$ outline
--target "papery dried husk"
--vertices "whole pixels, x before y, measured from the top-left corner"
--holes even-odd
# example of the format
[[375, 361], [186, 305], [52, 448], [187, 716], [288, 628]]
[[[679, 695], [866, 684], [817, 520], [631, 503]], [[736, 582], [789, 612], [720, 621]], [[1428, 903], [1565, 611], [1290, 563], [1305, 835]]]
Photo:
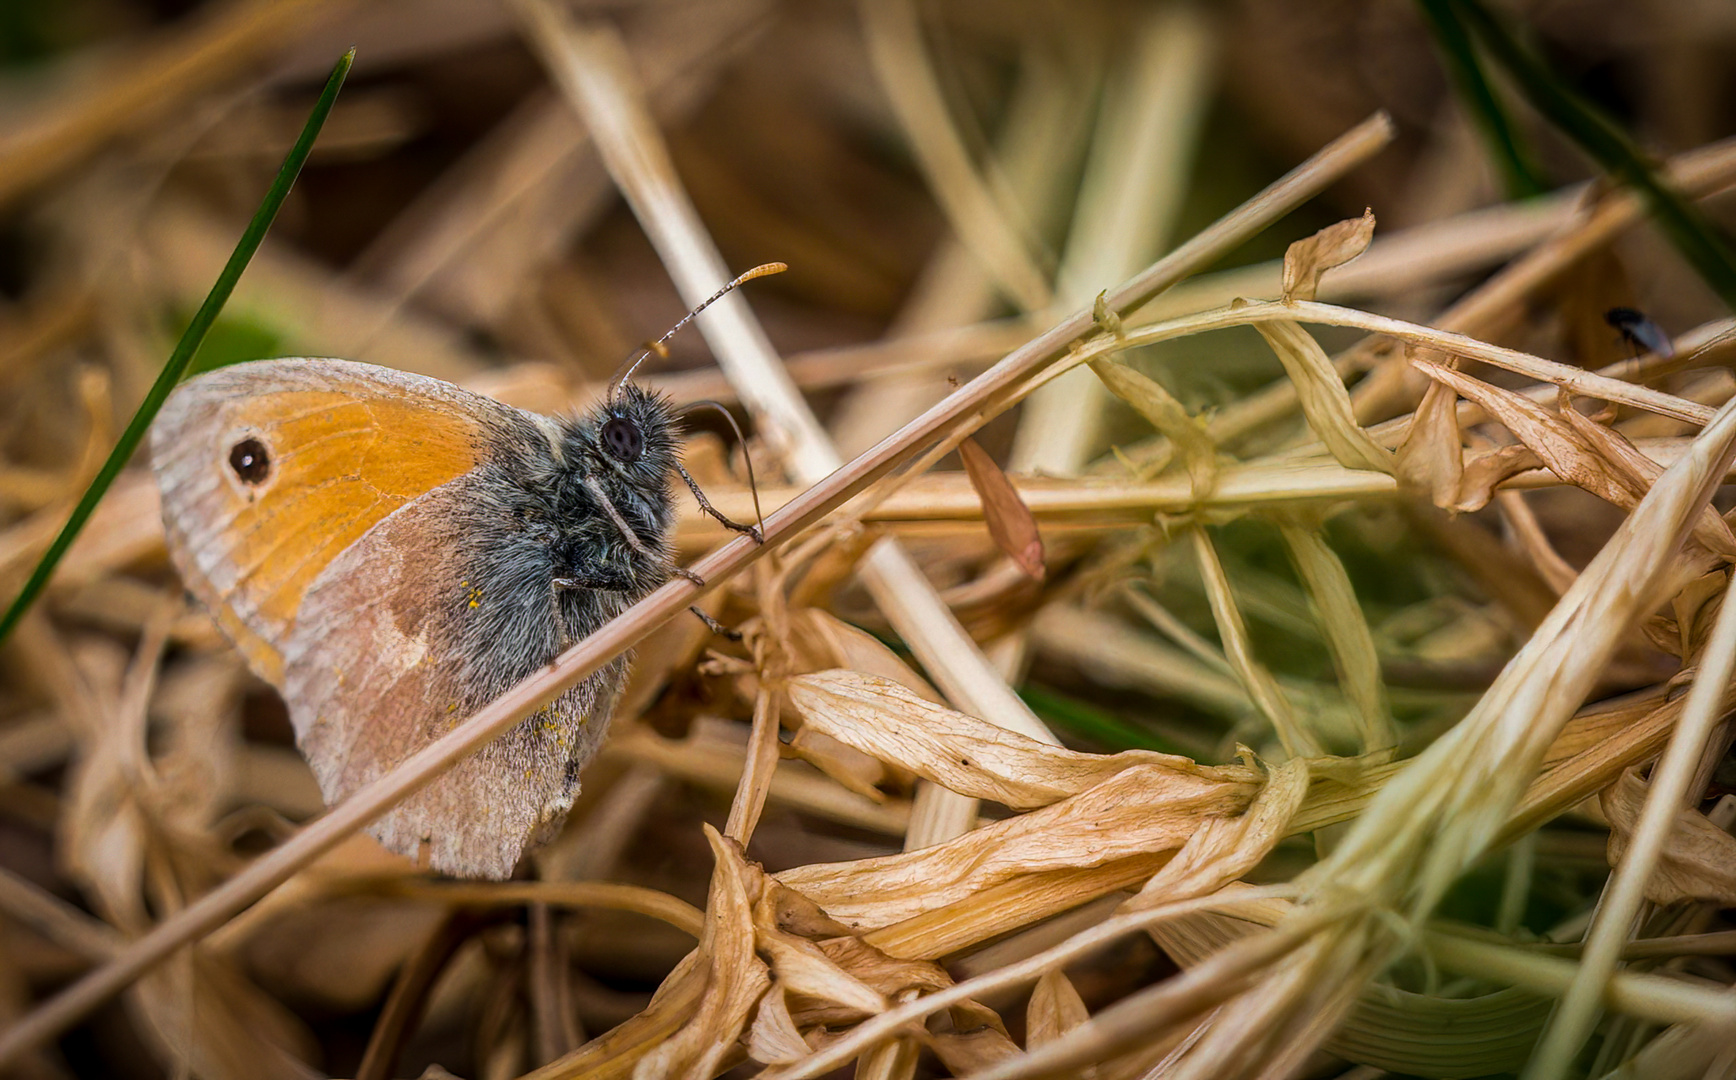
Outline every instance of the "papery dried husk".
[[716, 859], [701, 941], [662, 982], [648, 1007], [610, 1031], [529, 1075], [526, 1080], [553, 1080], [681, 1077], [685, 1080], [710, 1080], [726, 1057], [738, 1051], [760, 1001], [772, 982], [768, 969], [755, 953], [752, 907], [763, 892], [765, 879], [759, 869], [742, 858], [737, 845], [706, 825], [705, 832]]
[[974, 439], [967, 438], [959, 444], [958, 451], [968, 477], [982, 503], [985, 524], [996, 545], [1029, 577], [1040, 581], [1045, 577], [1044, 546], [1034, 517], [1004, 472]]
[[834, 1004], [858, 1015], [870, 1015], [883, 1011], [887, 1006], [886, 998], [838, 964], [816, 942], [779, 929], [760, 905], [756, 905], [755, 914], [756, 948], [767, 960], [779, 986], [786, 992]]
[[804, 1040], [791, 1015], [780, 987], [775, 983], [762, 997], [750, 1028], [747, 1048], [749, 1056], [756, 1061], [768, 1064], [788, 1063], [801, 1060], [811, 1049]]
[[705, 832], [716, 859], [704, 931], [698, 949], [710, 968], [704, 992], [695, 1010], [682, 1027], [639, 1060], [633, 1068], [634, 1080], [659, 1080], [664, 1077], [707, 1080], [720, 1071], [720, 1063], [731, 1052], [771, 981], [767, 966], [756, 956], [752, 907], [764, 889], [761, 870], [747, 863], [736, 844], [706, 825]]
[[[1499, 447], [1474, 457], [1466, 463], [1456, 489], [1446, 504], [1436, 503], [1446, 509], [1462, 512], [1473, 512], [1481, 509], [1491, 501], [1497, 488], [1507, 481], [1527, 471], [1543, 467], [1543, 462], [1530, 447], [1520, 444]], [[1451, 403], [1451, 394], [1446, 398]]]
[[[1474, 503], [1483, 487], [1494, 487], [1486, 478], [1487, 470], [1475, 480], [1467, 482], [1465, 475], [1469, 467], [1465, 462], [1455, 396], [1444, 386], [1431, 381], [1412, 415], [1404, 440], [1395, 451], [1396, 473], [1409, 488], [1421, 490], [1441, 509], [1465, 509], [1467, 503]], [[1416, 355], [1415, 349], [1407, 349], [1407, 354]], [[1482, 504], [1490, 497], [1483, 493]]]
[[1126, 910], [1138, 910], [1189, 897], [1206, 895], [1243, 876], [1269, 854], [1274, 846], [1291, 832], [1290, 827], [1307, 796], [1311, 780], [1309, 759], [1293, 759], [1268, 769], [1266, 782], [1245, 812], [1232, 817], [1216, 817], [1203, 821], [1177, 854], [1126, 903]]

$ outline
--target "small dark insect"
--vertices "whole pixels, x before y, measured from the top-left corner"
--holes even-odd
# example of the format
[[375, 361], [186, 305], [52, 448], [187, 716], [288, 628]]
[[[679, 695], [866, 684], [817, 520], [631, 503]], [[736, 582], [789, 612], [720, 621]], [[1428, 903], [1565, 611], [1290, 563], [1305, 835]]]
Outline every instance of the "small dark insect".
[[1620, 332], [1623, 338], [1641, 352], [1649, 352], [1665, 358], [1675, 355], [1671, 337], [1644, 313], [1632, 308], [1614, 306], [1605, 313], [1605, 321]]

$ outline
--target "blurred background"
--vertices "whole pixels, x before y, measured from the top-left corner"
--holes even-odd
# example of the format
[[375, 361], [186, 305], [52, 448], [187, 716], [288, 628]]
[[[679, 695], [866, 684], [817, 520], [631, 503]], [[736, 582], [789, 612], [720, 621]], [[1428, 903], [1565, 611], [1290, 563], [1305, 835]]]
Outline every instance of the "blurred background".
[[[791, 271], [748, 286], [752, 306], [845, 455], [860, 451], [1023, 340], [1188, 237], [1378, 109], [1397, 122], [1394, 145], [1167, 299], [1169, 315], [1277, 292], [1276, 264], [1289, 243], [1371, 207], [1381, 241], [1410, 238], [1329, 298], [1425, 323], [1608, 189], [1601, 167], [1497, 65], [1485, 65], [1499, 108], [1485, 111], [1452, 59], [1451, 4], [1382, 0], [1174, 2], [574, 0], [568, 11], [619, 27], [692, 200], [732, 269], [778, 259]], [[0, 0], [0, 582], [14, 591], [102, 460], [220, 270], [344, 47], [357, 46], [356, 65], [297, 186], [196, 361], [197, 369], [282, 354], [358, 359], [449, 379], [549, 413], [572, 407], [687, 310], [513, 6], [488, 0]], [[276, 697], [246, 674], [199, 612], [185, 609], [164, 559], [148, 480], [125, 476], [37, 613], [0, 654], [0, 1025], [271, 843], [319, 807]], [[289, 1048], [256, 1073], [356, 1072], [398, 969], [440, 932], [455, 943], [424, 1020], [402, 1036], [401, 1076], [437, 1062], [464, 1076], [514, 1076], [633, 1015], [690, 944], [678, 931], [633, 915], [470, 914], [460, 931], [437, 902], [328, 895], [258, 913], [201, 963], [201, 978], [230, 998], [238, 1038]], [[1223, 665], [1206, 593], [1190, 559], [1163, 551], [1152, 514], [1049, 523], [1050, 578], [1009, 584], [980, 525], [919, 520], [901, 526], [925, 568], [979, 639], [1029, 633], [1017, 688], [1066, 741], [1087, 749], [1159, 748], [1218, 763], [1271, 739]], [[1561, 578], [1522, 553], [1514, 532], [1535, 525], [1569, 571], [1594, 555], [1622, 514], [1582, 491], [1532, 494], [1525, 522], [1384, 501], [1317, 507], [1372, 626], [1406, 753], [1457, 720], [1553, 600]], [[570, 875], [636, 881], [703, 905], [711, 857], [694, 823], [726, 814], [753, 697], [688, 634], [641, 674], [622, 727], [642, 740], [598, 763], [557, 862]], [[1560, 80], [1660, 164], [1736, 135], [1736, 6], [1716, 0], [1522, 0], [1492, 7]], [[1603, 316], [1629, 306], [1674, 336], [1728, 314], [1715, 288], [1644, 223], [1577, 259], [1474, 331], [1486, 339], [1593, 369], [1637, 351]], [[1347, 732], [1346, 706], [1306, 596], [1268, 524], [1226, 514], [1213, 530], [1260, 655], [1323, 729]], [[1107, 398], [1046, 427], [1003, 416], [980, 439], [1011, 472], [1139, 476], [1145, 422]], [[18, 1075], [150, 1077], [186, 1074], [165, 1032], [181, 998], [106, 1006]], [[1197, 415], [1216, 416], [1284, 375], [1260, 337], [1246, 329], [1142, 349], [1133, 361]], [[776, 798], [749, 852], [772, 869], [898, 850], [899, 820]], [[1596, 822], [1571, 822], [1545, 843], [1524, 924], [1540, 931], [1587, 907], [1606, 869]], [[697, 334], [684, 334], [645, 377], [681, 400], [734, 399]], [[1092, 1008], [1175, 970], [1147, 940], [1074, 974]], [[699, 418], [691, 458], [740, 516], [740, 454]], [[1636, 641], [1610, 669], [1610, 694], [1667, 680], [1676, 661]], [[884, 620], [841, 572], [818, 606], [900, 648]], [[1222, 443], [1242, 459], [1294, 445], [1300, 422], [1280, 414]], [[558, 955], [565, 1027], [535, 1022], [537, 956]], [[1714, 405], [1736, 390], [1727, 370], [1710, 363], [1668, 385]], [[1496, 871], [1448, 901], [1456, 916], [1489, 921], [1502, 891]], [[1699, 179], [1711, 221], [1736, 220], [1727, 163]], [[1381, 422], [1414, 406], [1415, 386], [1385, 394], [1359, 420]], [[1268, 874], [1285, 877], [1313, 857], [1302, 842], [1276, 852]], [[886, 806], [909, 808], [907, 777], [877, 776]], [[358, 851], [344, 873], [391, 875], [386, 856]], [[147, 628], [166, 618], [167, 652], [139, 664]], [[745, 585], [719, 609], [729, 622], [758, 614]], [[696, 521], [682, 535], [690, 553], [718, 539]], [[1324, 331], [1328, 351], [1350, 348], [1356, 334]], [[1137, 561], [1141, 592], [1120, 591]]]

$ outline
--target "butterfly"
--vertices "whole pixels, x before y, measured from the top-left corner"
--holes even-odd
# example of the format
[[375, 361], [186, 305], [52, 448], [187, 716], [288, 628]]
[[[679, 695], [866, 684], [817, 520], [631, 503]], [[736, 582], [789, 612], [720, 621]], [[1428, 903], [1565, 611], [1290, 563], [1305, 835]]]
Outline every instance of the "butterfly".
[[[170, 556], [185, 583], [260, 677], [283, 693], [300, 747], [330, 805], [381, 775], [660, 585], [674, 572], [669, 541], [674, 479], [684, 478], [706, 510], [733, 528], [753, 532], [713, 511], [678, 460], [678, 419], [669, 401], [622, 378], [592, 410], [557, 419], [515, 408], [431, 378], [345, 360], [281, 359], [238, 364], [195, 377], [174, 391], [155, 423], [150, 441]], [[620, 656], [380, 818], [370, 830], [384, 846], [451, 875], [499, 879], [510, 876], [526, 850], [556, 831], [574, 802], [581, 770], [600, 747], [629, 662]]]

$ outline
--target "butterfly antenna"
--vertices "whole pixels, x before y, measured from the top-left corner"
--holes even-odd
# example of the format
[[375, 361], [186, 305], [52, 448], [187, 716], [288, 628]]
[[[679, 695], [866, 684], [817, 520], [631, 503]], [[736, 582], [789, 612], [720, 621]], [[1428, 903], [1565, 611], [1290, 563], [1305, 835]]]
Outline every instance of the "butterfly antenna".
[[[712, 409], [722, 415], [734, 433], [742, 450], [758, 524], [758, 535], [764, 537], [764, 523], [751, 456], [745, 437], [734, 416], [720, 403], [710, 400], [701, 400], [688, 406], [689, 412], [704, 408]], [[691, 477], [682, 468], [682, 475], [700, 503], [703, 510], [727, 526], [738, 531], [749, 531], [725, 517], [713, 508]]]
[[666, 358], [668, 354], [666, 346], [668, 340], [708, 307], [738, 287], [756, 278], [784, 272], [788, 269], [787, 263], [773, 262], [756, 266], [735, 278], [686, 314], [658, 339], [648, 344], [626, 362], [610, 384], [609, 401], [616, 400], [621, 388], [641, 363], [653, 353]]

